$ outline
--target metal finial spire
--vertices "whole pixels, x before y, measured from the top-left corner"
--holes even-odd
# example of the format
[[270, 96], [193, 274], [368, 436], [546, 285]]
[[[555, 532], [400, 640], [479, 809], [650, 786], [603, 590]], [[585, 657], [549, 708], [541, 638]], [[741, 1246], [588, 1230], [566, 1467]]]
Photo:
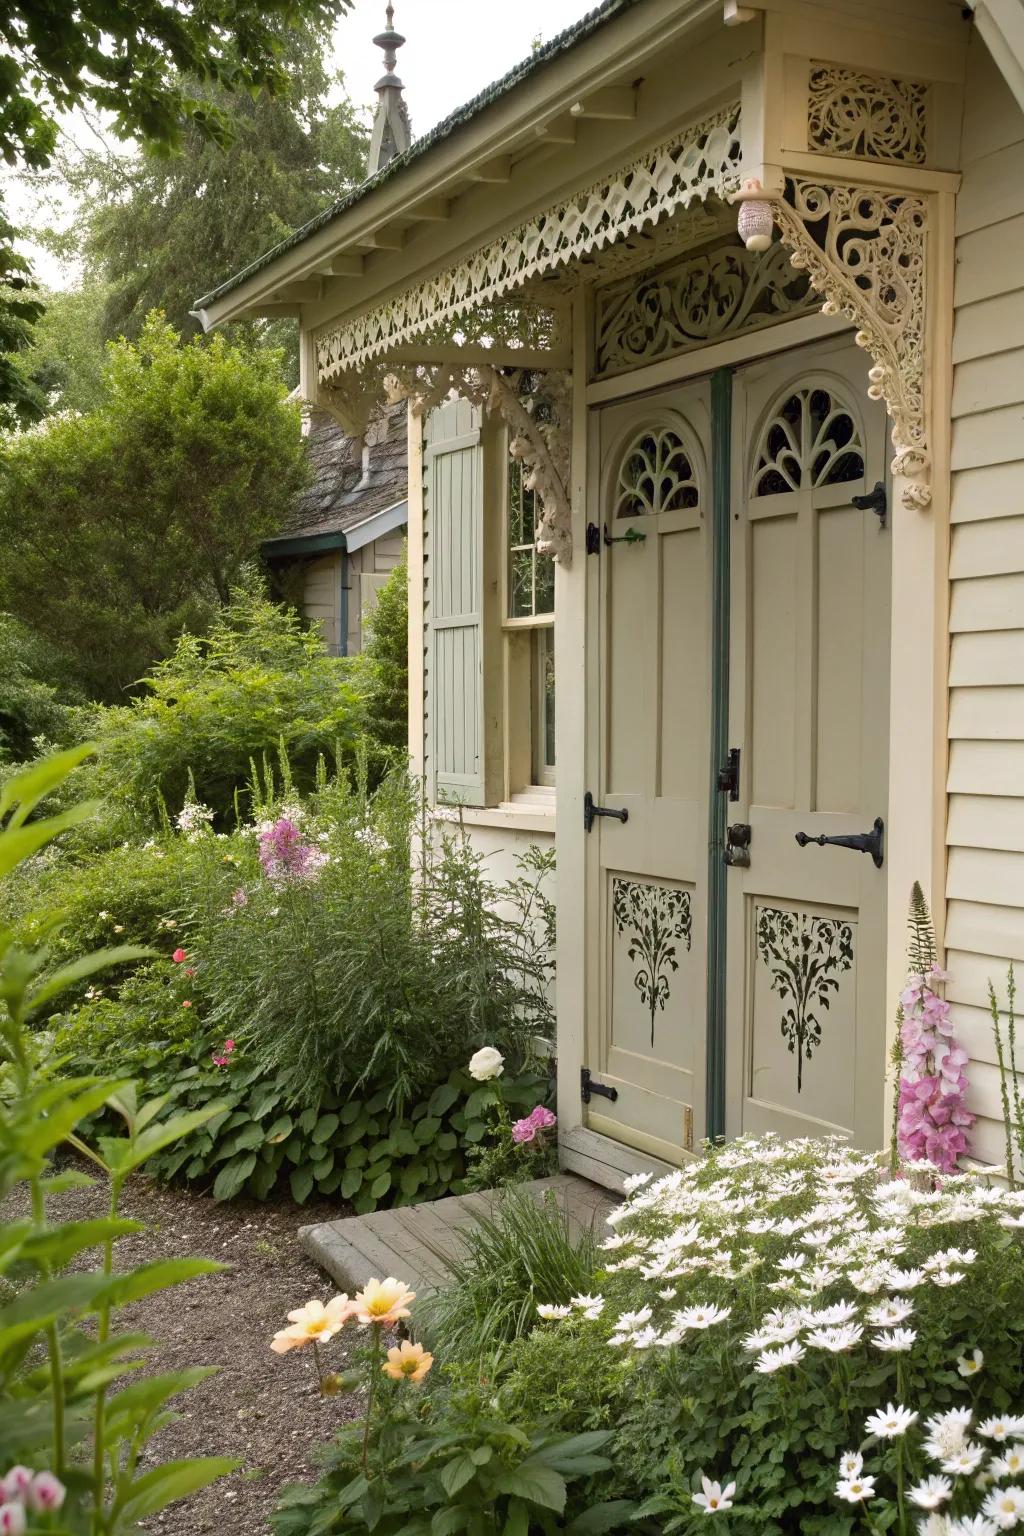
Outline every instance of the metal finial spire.
[[378, 103], [372, 132], [369, 159], [369, 175], [373, 175], [393, 158], [408, 149], [412, 138], [411, 129], [401, 81], [395, 72], [398, 50], [405, 42], [405, 38], [394, 29], [394, 5], [388, 0], [386, 7], [386, 28], [373, 39], [375, 45], [383, 49], [385, 73], [376, 84]]

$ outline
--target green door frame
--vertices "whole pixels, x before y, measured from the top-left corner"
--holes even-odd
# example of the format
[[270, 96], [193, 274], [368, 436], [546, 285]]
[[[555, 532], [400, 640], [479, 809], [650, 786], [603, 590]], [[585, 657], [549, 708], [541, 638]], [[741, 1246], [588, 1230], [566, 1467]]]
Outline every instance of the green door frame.
[[719, 789], [718, 776], [728, 754], [730, 613], [732, 368], [720, 368], [711, 377], [712, 486], [711, 695], [710, 726], [710, 776], [708, 854], [708, 913], [706, 1059], [706, 1135], [710, 1141], [725, 1135], [726, 1035], [726, 867], [724, 860], [728, 804], [726, 795]]

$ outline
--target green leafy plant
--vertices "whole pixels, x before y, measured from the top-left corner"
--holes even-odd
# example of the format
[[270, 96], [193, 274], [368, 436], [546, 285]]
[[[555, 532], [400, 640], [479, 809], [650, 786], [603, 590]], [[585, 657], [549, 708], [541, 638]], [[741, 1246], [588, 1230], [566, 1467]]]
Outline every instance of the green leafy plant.
[[453, 1281], [429, 1299], [424, 1308], [424, 1329], [445, 1359], [485, 1359], [535, 1327], [538, 1303], [568, 1305], [573, 1296], [586, 1292], [592, 1283], [597, 1257], [595, 1236], [590, 1230], [576, 1230], [552, 1193], [541, 1198], [512, 1188], [502, 1195], [491, 1216], [484, 1216], [463, 1232], [464, 1250], [449, 1263]]
[[[288, 1489], [271, 1522], [276, 1536], [325, 1536], [325, 1532], [372, 1531], [428, 1536], [465, 1531], [475, 1536], [501, 1532], [525, 1535], [533, 1528], [592, 1536], [617, 1528], [633, 1510], [627, 1500], [592, 1502], [575, 1518], [564, 1519], [571, 1485], [607, 1471], [612, 1464], [601, 1452], [612, 1437], [607, 1430], [567, 1436], [544, 1420], [524, 1428], [497, 1416], [485, 1381], [457, 1381], [424, 1396], [418, 1384], [428, 1379], [435, 1357], [408, 1340], [384, 1353], [382, 1331], [409, 1317], [415, 1294], [393, 1277], [382, 1282], [371, 1279], [353, 1301], [337, 1296], [325, 1306], [314, 1302], [290, 1314], [294, 1325], [277, 1333], [272, 1347], [281, 1353], [312, 1344], [323, 1393], [364, 1385], [366, 1406], [363, 1422], [344, 1428], [324, 1456], [328, 1473], [314, 1486]], [[317, 1341], [330, 1340], [353, 1318], [369, 1330], [369, 1344], [357, 1356], [356, 1369], [339, 1378], [324, 1373]]]
[[1005, 1038], [1002, 1012], [993, 982], [988, 981], [988, 998], [998, 1065], [1005, 1137], [1005, 1161], [1006, 1175], [1011, 1189], [1016, 1188], [1018, 1171], [1024, 1159], [1024, 1113], [1016, 1051], [1016, 983], [1013, 962], [1008, 967], [1006, 983]]
[[[203, 1370], [159, 1373], [131, 1382], [147, 1339], [113, 1329], [117, 1310], [150, 1294], [220, 1267], [203, 1260], [158, 1261], [118, 1274], [114, 1262], [116, 1240], [141, 1228], [118, 1214], [124, 1182], [153, 1155], [205, 1122], [213, 1108], [159, 1122], [160, 1100], [140, 1105], [130, 1084], [108, 1077], [63, 1075], [31, 1027], [34, 1017], [67, 988], [110, 967], [140, 959], [146, 952], [126, 946], [99, 951], [54, 968], [45, 945], [25, 949], [6, 928], [0, 936], [0, 1194], [27, 1185], [31, 1214], [5, 1225], [0, 1242], [0, 1271], [15, 1292], [0, 1308], [0, 1465], [27, 1464], [24, 1496], [31, 1508], [60, 1512], [61, 1529], [79, 1536], [117, 1536], [135, 1529], [136, 1523], [232, 1469], [234, 1463], [217, 1457], [152, 1465], [145, 1448], [167, 1420], [170, 1401], [208, 1374]], [[86, 802], [49, 817], [35, 814], [47, 793], [58, 787], [87, 749], [44, 760], [6, 783], [0, 793], [0, 879], [96, 809]], [[51, 1162], [55, 1150], [70, 1142], [106, 1176], [111, 1191], [108, 1217], [62, 1224], [49, 1219], [48, 1202], [63, 1190], [92, 1182], [78, 1170], [54, 1173]], [[91, 1150], [77, 1134], [83, 1121], [108, 1105], [123, 1119], [128, 1133], [104, 1138]], [[99, 1269], [65, 1274], [68, 1263], [98, 1246], [103, 1254]]]

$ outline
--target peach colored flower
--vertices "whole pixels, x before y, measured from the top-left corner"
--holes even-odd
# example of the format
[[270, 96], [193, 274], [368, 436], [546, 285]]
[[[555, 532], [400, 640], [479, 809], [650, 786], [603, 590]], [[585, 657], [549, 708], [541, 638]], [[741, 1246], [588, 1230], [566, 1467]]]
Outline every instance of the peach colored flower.
[[393, 1277], [388, 1277], [382, 1281], [372, 1277], [361, 1291], [356, 1293], [354, 1303], [356, 1317], [361, 1324], [391, 1325], [410, 1315], [409, 1305], [415, 1298], [416, 1293], [409, 1290], [405, 1283]]
[[326, 1343], [341, 1329], [353, 1312], [354, 1303], [343, 1293], [331, 1299], [326, 1305], [317, 1300], [310, 1301], [300, 1308], [287, 1314], [291, 1326], [276, 1333], [269, 1347], [276, 1353], [282, 1354], [312, 1342]]
[[421, 1344], [403, 1340], [400, 1346], [387, 1350], [387, 1361], [381, 1367], [384, 1374], [394, 1381], [406, 1380], [417, 1382], [422, 1381], [433, 1365], [433, 1355], [426, 1352]]

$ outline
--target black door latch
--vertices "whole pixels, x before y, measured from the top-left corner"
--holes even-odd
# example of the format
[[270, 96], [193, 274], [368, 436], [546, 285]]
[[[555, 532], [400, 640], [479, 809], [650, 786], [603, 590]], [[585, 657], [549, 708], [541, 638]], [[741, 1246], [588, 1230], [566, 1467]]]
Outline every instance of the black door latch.
[[590, 1069], [582, 1066], [580, 1075], [581, 1085], [581, 1098], [583, 1103], [588, 1104], [594, 1094], [614, 1102], [618, 1100], [618, 1090], [614, 1087], [605, 1085], [593, 1080]]
[[876, 818], [871, 831], [866, 833], [828, 836], [824, 835], [814, 836], [802, 831], [795, 833], [795, 840], [802, 849], [810, 844], [820, 846], [832, 846], [870, 854], [876, 867], [881, 868], [884, 861], [884, 823], [882, 818]]
[[584, 796], [584, 824], [585, 830], [588, 834], [592, 829], [595, 818], [604, 817], [617, 820], [623, 823], [628, 821], [628, 809], [618, 810], [601, 806], [596, 804], [589, 789]]
[[723, 860], [726, 865], [732, 867], [750, 867], [750, 845], [753, 831], [749, 824], [736, 823], [727, 826], [726, 839], [727, 845], [723, 854]]

